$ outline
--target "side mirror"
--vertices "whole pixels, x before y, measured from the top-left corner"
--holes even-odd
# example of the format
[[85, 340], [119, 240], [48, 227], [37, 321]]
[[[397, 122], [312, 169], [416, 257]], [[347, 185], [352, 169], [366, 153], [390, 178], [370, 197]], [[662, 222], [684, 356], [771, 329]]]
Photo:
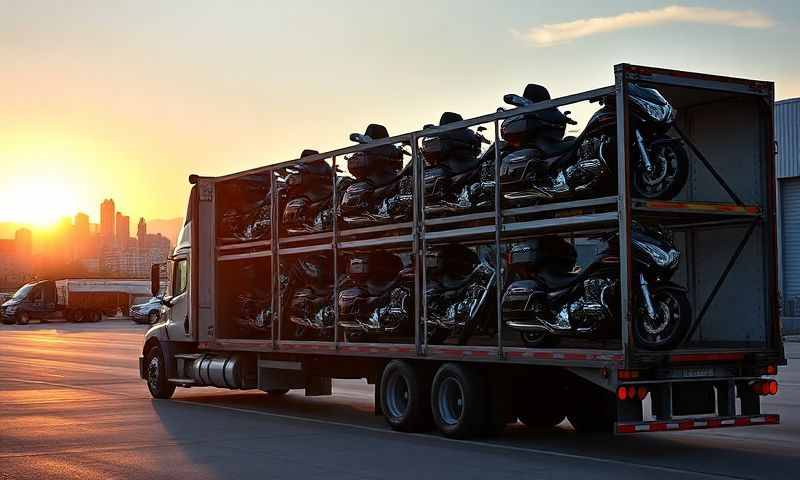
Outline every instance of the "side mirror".
[[515, 94], [506, 94], [503, 98], [505, 103], [519, 107], [523, 107], [526, 106], [531, 105], [535, 103], [528, 99]]
[[157, 297], [161, 289], [160, 280], [160, 264], [152, 264], [151, 267], [150, 277], [151, 285], [151, 293], [153, 297]]
[[161, 302], [164, 306], [168, 307], [172, 307], [173, 305], [172, 301], [173, 297], [168, 295], [165, 295], [165, 296], [161, 298]]
[[350, 135], [350, 140], [356, 143], [363, 144], [370, 143], [372, 140], [372, 138], [366, 135], [357, 133], [354, 133]]

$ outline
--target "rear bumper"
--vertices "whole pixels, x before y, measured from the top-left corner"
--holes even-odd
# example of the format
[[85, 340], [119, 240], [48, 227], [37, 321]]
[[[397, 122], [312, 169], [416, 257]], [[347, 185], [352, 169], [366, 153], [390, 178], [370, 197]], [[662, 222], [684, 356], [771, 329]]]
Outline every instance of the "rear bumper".
[[776, 414], [761, 414], [759, 415], [744, 415], [728, 417], [705, 417], [662, 421], [664, 420], [636, 422], [616, 422], [614, 430], [615, 434], [624, 434], [654, 432], [669, 431], [680, 431], [702, 429], [736, 427], [743, 426], [772, 425], [780, 423], [780, 417]]

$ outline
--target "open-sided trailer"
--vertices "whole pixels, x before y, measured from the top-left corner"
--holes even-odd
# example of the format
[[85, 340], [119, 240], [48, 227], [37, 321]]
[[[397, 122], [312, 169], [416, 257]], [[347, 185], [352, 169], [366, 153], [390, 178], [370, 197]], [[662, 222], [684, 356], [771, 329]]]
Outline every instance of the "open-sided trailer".
[[[376, 412], [384, 414], [395, 429], [425, 430], [432, 411], [443, 434], [462, 437], [493, 430], [518, 418], [531, 425], [553, 425], [567, 416], [577, 429], [630, 433], [779, 423], [778, 416], [760, 411], [760, 396], [777, 391], [772, 377], [785, 362], [778, 313], [773, 127], [773, 83], [623, 64], [614, 67], [614, 85], [496, 113], [221, 177], [195, 177], [185, 225], [173, 257], [166, 316], [147, 333], [139, 368], [154, 396], [169, 397], [176, 387], [258, 388], [274, 395], [305, 388], [305, 395], [330, 395], [332, 378], [364, 378], [375, 385]], [[341, 171], [346, 155], [385, 145], [410, 145], [414, 192], [422, 191], [420, 139], [463, 127], [489, 126], [494, 135], [495, 158], [499, 158], [499, 123], [513, 115], [601, 99], [615, 102], [617, 117], [617, 195], [513, 208], [502, 208], [501, 189], [495, 189], [494, 210], [426, 219], [424, 195], [413, 194], [413, 216], [408, 222], [347, 229], [335, 221], [329, 231], [290, 236], [281, 231], [278, 184], [293, 165], [321, 160]], [[487, 314], [496, 325], [468, 342], [429, 343], [426, 290], [426, 251], [444, 242], [489, 246], [502, 273], [507, 245], [516, 239], [557, 234], [581, 243], [593, 233], [610, 231], [619, 234], [619, 324], [617, 338], [604, 341], [565, 342], [559, 347], [529, 347], [519, 342], [504, 323], [501, 305], [504, 275], [497, 275], [496, 300]], [[319, 252], [331, 252], [333, 299], [337, 298], [344, 254], [365, 250], [401, 251], [414, 274], [415, 297], [411, 332], [405, 337], [367, 339], [343, 335], [336, 301], [332, 304], [334, 320], [330, 334], [313, 340], [293, 338], [283, 317], [281, 291], [282, 259]], [[687, 286], [694, 316], [685, 339], [675, 349], [651, 351], [637, 345], [632, 334], [637, 313], [631, 244], [633, 222], [657, 223], [672, 230], [682, 253], [676, 282]], [[690, 169], [686, 187], [671, 201], [633, 199], [631, 192], [631, 139], [628, 89], [632, 83], [658, 89], [679, 112], [672, 136], [681, 140], [689, 153]], [[267, 192], [268, 232], [255, 241], [220, 241], [221, 217], [231, 197], [245, 186], [259, 181]], [[242, 335], [232, 326], [231, 298], [236, 296], [246, 272], [253, 272], [270, 295], [269, 314], [255, 334]], [[337, 205], [335, 178], [331, 204]], [[499, 162], [495, 162], [495, 178], [499, 178]]]

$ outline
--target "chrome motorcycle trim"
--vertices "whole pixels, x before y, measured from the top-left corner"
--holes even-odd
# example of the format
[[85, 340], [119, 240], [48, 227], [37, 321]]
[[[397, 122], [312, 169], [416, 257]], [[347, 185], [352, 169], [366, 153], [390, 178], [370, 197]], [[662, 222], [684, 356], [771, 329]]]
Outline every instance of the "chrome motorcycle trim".
[[640, 273], [639, 276], [641, 290], [648, 316], [652, 319], [656, 319], [656, 313], [655, 308], [653, 304], [652, 297], [649, 289], [649, 285], [645, 277], [644, 273]]
[[644, 165], [646, 170], [651, 173], [653, 170], [653, 166], [646, 148], [644, 144], [644, 139], [639, 130], [640, 129], [635, 129], [634, 133], [635, 135], [636, 141], [640, 154], [642, 162]]
[[523, 331], [542, 331], [552, 333], [552, 330], [548, 328], [548, 327], [541, 323], [525, 323], [517, 321], [507, 321], [506, 326], [513, 329]]

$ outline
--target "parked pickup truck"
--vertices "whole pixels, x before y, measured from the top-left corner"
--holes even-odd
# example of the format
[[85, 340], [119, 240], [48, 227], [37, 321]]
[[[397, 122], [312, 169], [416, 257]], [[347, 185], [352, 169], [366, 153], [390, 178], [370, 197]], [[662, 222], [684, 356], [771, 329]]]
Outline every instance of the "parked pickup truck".
[[118, 311], [127, 312], [134, 298], [139, 298], [149, 294], [150, 284], [149, 280], [63, 279], [61, 280], [44, 280], [29, 283], [23, 286], [8, 300], [0, 306], [0, 318], [4, 324], [27, 324], [32, 319], [38, 319], [42, 321], [61, 319], [74, 322], [91, 321], [100, 321], [103, 314], [113, 315]]

